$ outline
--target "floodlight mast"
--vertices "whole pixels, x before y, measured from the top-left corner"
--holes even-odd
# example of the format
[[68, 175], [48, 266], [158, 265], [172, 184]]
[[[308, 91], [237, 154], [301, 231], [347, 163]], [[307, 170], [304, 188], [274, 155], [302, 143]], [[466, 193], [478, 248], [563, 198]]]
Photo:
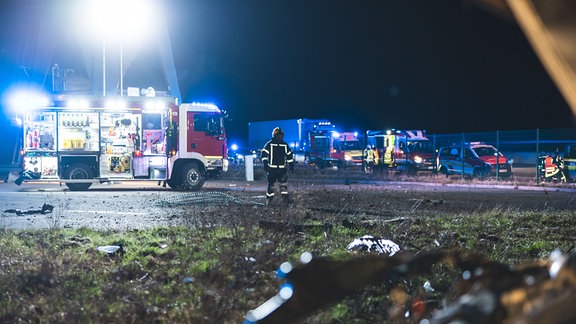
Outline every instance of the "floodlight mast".
[[103, 68], [102, 69], [102, 80], [103, 78], [102, 85], [102, 94], [104, 98], [106, 95], [106, 38], [103, 34], [102, 41], [102, 64]]
[[[180, 102], [180, 94], [168, 31], [167, 23], [162, 14], [162, 2], [155, 0], [86, 0], [78, 3], [75, 18], [80, 32], [79, 37], [86, 39], [102, 39], [101, 43], [102, 85], [103, 89], [100, 93], [104, 96], [109, 95], [113, 92], [121, 96], [125, 95], [124, 74], [138, 48], [147, 44], [154, 44], [159, 52], [165, 79], [169, 92]], [[111, 77], [109, 69], [119, 69], [118, 79]], [[113, 85], [116, 90], [106, 88]], [[99, 75], [94, 69], [92, 75]], [[100, 92], [95, 87], [93, 93]], [[111, 50], [119, 55], [111, 54]], [[146, 84], [139, 87], [147, 88]], [[92, 37], [85, 37], [91, 33]], [[97, 82], [92, 85], [98, 87]], [[86, 43], [86, 48], [91, 47]]]
[[[29, 67], [33, 71], [44, 71], [47, 66], [52, 66], [52, 94], [65, 95], [88, 94], [99, 96], [128, 95], [128, 89], [132, 90], [131, 95], [135, 94], [135, 89], [160, 88], [164, 90], [181, 103], [181, 97], [169, 33], [167, 17], [168, 3], [158, 0], [88, 0], [66, 1], [50, 0], [23, 12], [27, 19], [21, 19], [21, 23], [36, 36], [22, 39], [24, 43], [20, 65]], [[42, 84], [46, 81], [36, 77], [40, 72], [27, 76], [27, 82]], [[139, 73], [153, 76], [156, 71], [163, 73], [153, 78], [137, 77]], [[161, 65], [156, 69], [145, 62], [157, 62]], [[144, 57], [158, 58], [158, 61], [143, 60]], [[53, 37], [57, 35], [68, 35], [72, 37]], [[61, 56], [62, 53], [81, 54]], [[72, 70], [71, 78], [66, 78]]]

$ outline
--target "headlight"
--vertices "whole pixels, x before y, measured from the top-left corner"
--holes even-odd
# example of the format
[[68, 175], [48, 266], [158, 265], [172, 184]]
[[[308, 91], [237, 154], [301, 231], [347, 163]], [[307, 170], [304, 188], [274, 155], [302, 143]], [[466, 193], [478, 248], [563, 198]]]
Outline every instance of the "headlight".
[[415, 156], [414, 158], [414, 162], [418, 164], [422, 163], [423, 161], [423, 159], [419, 156]]
[[344, 157], [346, 161], [351, 161], [352, 160], [352, 156], [348, 155], [344, 155], [346, 156]]

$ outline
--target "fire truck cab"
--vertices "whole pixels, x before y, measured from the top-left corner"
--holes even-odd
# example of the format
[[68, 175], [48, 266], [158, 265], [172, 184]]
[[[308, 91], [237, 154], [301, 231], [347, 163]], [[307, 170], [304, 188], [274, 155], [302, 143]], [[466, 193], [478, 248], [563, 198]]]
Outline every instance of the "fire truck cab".
[[386, 131], [367, 131], [367, 141], [369, 145], [374, 145], [378, 153], [379, 159], [378, 163], [388, 167], [390, 169], [395, 169], [411, 173], [423, 171], [436, 172], [435, 159], [435, 151], [432, 143], [428, 139], [424, 130], [388, 130]]
[[339, 168], [362, 165], [363, 144], [357, 132], [338, 132], [333, 124], [327, 123], [320, 123], [314, 126], [314, 130], [309, 133], [309, 149], [307, 156], [309, 163], [317, 165], [320, 168], [335, 166]]
[[23, 128], [22, 171], [17, 183], [33, 181], [52, 181], [66, 184], [70, 190], [86, 190], [94, 183], [135, 180], [159, 180], [178, 190], [200, 190], [208, 176], [228, 170], [226, 135], [221, 110], [210, 104], [188, 103], [177, 106], [173, 97], [90, 97], [56, 96], [47, 106], [31, 107], [23, 113]]

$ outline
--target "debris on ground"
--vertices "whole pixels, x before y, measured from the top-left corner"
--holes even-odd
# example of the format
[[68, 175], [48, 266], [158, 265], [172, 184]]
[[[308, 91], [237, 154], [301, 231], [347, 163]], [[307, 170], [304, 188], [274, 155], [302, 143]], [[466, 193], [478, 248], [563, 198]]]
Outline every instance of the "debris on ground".
[[49, 204], [44, 203], [41, 209], [28, 210], [16, 209], [8, 209], [3, 211], [6, 213], [14, 213], [19, 216], [23, 215], [38, 214], [43, 214], [52, 213], [54, 206]]
[[156, 206], [172, 206], [194, 204], [204, 204], [211, 203], [215, 204], [228, 203], [233, 203], [243, 205], [265, 205], [264, 203], [252, 201], [247, 199], [237, 198], [231, 195], [222, 192], [211, 191], [207, 192], [190, 192], [163, 198], [157, 200]]
[[399, 245], [390, 240], [379, 237], [375, 237], [371, 235], [365, 235], [361, 237], [356, 239], [355, 239], [347, 246], [347, 250], [351, 252], [367, 252], [369, 253], [374, 252], [378, 254], [386, 254], [389, 256], [393, 256], [396, 252], [400, 251]]
[[[412, 319], [418, 322], [424, 320], [437, 323], [569, 323], [576, 321], [576, 312], [573, 306], [576, 299], [576, 252], [564, 255], [558, 251], [551, 254], [548, 262], [522, 265], [510, 267], [498, 262], [490, 261], [480, 255], [459, 251], [436, 251], [414, 255], [399, 253], [391, 257], [371, 255], [349, 260], [336, 261], [323, 258], [301, 261], [293, 266], [286, 262], [281, 265], [284, 271], [282, 276], [278, 276], [283, 282], [279, 293], [258, 307], [248, 312], [244, 323], [265, 323], [288, 322], [300, 320], [319, 310], [359, 291], [369, 284], [386, 281], [391, 285], [390, 296], [402, 289], [397, 283], [430, 273], [436, 264], [450, 265], [461, 270], [461, 274], [455, 282], [456, 300], [451, 303], [439, 303], [445, 307], [429, 309], [417, 299], [400, 298], [388, 313], [391, 320], [400, 322]], [[434, 291], [427, 280], [425, 289], [429, 292]], [[399, 292], [408, 297], [408, 292]]]
[[123, 247], [122, 244], [117, 244], [119, 245], [112, 245], [102, 246], [98, 246], [97, 249], [99, 251], [104, 252], [110, 255], [120, 254], [120, 255], [124, 253]]

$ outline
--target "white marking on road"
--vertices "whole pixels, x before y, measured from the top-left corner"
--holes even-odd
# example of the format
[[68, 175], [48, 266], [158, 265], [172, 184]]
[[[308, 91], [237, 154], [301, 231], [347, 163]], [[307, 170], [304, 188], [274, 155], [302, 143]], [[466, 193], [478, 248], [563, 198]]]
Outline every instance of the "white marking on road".
[[124, 212], [114, 211], [94, 210], [67, 210], [67, 212], [74, 213], [95, 213], [112, 214], [131, 215], [145, 215], [150, 213], [140, 212]]

